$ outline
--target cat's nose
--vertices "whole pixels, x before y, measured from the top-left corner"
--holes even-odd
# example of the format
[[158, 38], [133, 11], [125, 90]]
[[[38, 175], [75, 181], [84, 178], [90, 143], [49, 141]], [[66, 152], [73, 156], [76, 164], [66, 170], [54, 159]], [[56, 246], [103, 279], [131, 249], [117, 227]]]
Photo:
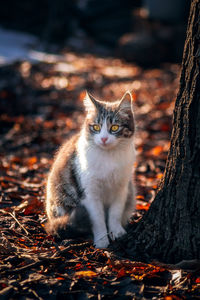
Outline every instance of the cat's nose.
[[107, 137], [102, 137], [101, 139], [104, 144], [105, 144], [108, 139]]

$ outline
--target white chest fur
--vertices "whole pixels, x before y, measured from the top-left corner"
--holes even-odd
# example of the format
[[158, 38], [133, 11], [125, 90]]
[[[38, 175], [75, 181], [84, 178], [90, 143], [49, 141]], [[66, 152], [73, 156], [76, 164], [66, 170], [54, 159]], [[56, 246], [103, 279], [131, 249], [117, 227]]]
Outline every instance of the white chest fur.
[[[133, 209], [133, 205], [130, 205], [129, 211], [123, 209], [127, 200], [128, 186], [132, 176], [133, 163], [135, 159], [135, 149], [133, 143], [127, 140], [126, 144], [124, 143], [112, 150], [104, 150], [94, 144], [90, 145], [83, 135], [79, 138], [77, 150], [78, 154], [76, 160], [76, 164], [80, 177], [81, 183], [84, 189], [86, 198], [82, 199], [82, 203], [89, 213], [94, 236], [94, 242], [96, 247], [105, 248], [109, 243], [108, 232], [112, 240], [125, 234], [125, 231], [121, 223], [122, 219], [127, 221]], [[108, 223], [106, 226], [106, 220], [105, 211], [107, 211]]]
[[135, 159], [135, 149], [133, 143], [130, 142], [125, 145], [120, 146], [113, 150], [104, 150], [97, 146], [92, 146], [90, 147], [84, 137], [80, 137], [78, 144], [78, 151], [77, 166], [80, 172], [81, 180], [84, 185], [89, 181], [100, 180], [104, 180], [120, 181], [124, 180], [128, 181], [132, 173], [133, 164]]

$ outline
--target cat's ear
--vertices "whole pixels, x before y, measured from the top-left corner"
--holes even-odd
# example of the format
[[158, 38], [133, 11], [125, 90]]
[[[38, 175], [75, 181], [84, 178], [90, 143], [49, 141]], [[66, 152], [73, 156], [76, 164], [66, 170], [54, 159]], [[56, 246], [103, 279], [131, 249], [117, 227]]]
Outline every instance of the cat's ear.
[[86, 91], [86, 94], [83, 102], [84, 102], [85, 109], [87, 112], [91, 112], [96, 110], [98, 108], [99, 104], [98, 100], [97, 100], [90, 94]]
[[123, 96], [121, 100], [120, 99], [119, 107], [120, 111], [128, 112], [129, 111], [130, 113], [130, 110], [133, 114], [133, 100], [132, 95], [130, 91], [127, 91]]

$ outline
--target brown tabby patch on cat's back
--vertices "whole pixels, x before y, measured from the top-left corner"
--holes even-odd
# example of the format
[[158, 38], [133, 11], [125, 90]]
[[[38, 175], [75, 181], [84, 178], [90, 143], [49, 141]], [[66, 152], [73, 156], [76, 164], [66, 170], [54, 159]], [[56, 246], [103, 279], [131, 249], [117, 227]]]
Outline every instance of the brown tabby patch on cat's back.
[[46, 193], [48, 193], [52, 196], [48, 198], [50, 210], [48, 210], [48, 215], [53, 217], [57, 217], [57, 211], [54, 211], [54, 207], [58, 207], [62, 206], [66, 211], [66, 212], [70, 212], [77, 204], [79, 202], [83, 192], [80, 185], [79, 181], [79, 177], [76, 173], [75, 166], [76, 146], [78, 138], [79, 138], [79, 134], [74, 136], [63, 145], [58, 153], [55, 158], [55, 163], [52, 168], [48, 180], [47, 189]]

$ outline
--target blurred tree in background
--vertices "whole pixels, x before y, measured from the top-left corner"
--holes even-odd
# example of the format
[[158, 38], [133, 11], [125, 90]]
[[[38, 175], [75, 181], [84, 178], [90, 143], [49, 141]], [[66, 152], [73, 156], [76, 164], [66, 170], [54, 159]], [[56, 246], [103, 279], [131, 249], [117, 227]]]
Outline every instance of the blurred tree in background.
[[170, 0], [163, 2], [156, 0], [137, 0], [133, 1], [129, 0], [104, 0], [100, 1], [96, 0], [61, 0], [55, 1], [51, 0], [31, 1], [23, 0], [19, 1], [9, 0], [1, 0], [0, 19], [0, 25], [10, 29], [26, 31], [34, 34], [40, 37], [40, 41], [46, 46], [45, 50], [48, 50], [47, 44], [52, 43], [58, 44], [61, 46], [71, 46], [74, 50], [88, 52], [94, 52], [96, 45], [102, 46], [111, 52], [104, 51], [110, 55], [121, 56], [127, 60], [136, 62], [146, 66], [159, 63], [163, 61], [180, 61], [182, 56], [182, 51], [183, 47], [188, 9], [189, 2], [185, 0]]

